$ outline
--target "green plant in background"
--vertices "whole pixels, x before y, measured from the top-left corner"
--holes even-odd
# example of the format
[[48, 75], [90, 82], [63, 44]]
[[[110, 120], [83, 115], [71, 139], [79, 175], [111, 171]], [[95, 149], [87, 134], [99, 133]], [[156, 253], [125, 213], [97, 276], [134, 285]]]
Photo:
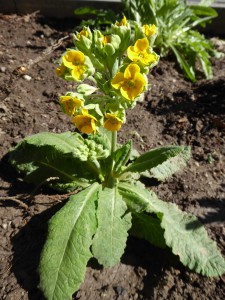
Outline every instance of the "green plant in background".
[[214, 48], [210, 40], [207, 40], [196, 28], [198, 25], [204, 27], [207, 23], [217, 16], [217, 12], [209, 6], [215, 0], [202, 0], [197, 6], [188, 6], [186, 0], [122, 0], [122, 2], [125, 6], [125, 10], [129, 18], [136, 21], [141, 25], [146, 23], [155, 23], [159, 32], [155, 42], [155, 46], [159, 51], [161, 57], [167, 56], [171, 52], [173, 52], [180, 67], [187, 78], [194, 82], [196, 81], [196, 64], [200, 62], [201, 69], [208, 80], [212, 77], [212, 68], [210, 58], [215, 55], [219, 56], [220, 54]]
[[[82, 7], [75, 10], [74, 13], [78, 18], [82, 16], [81, 27], [87, 26], [95, 28], [99, 28], [103, 29], [102, 27], [106, 28], [110, 28], [112, 24], [116, 22], [117, 18], [117, 16], [115, 12], [111, 10], [98, 9], [91, 7], [85, 6], [87, 7]], [[83, 20], [83, 16], [88, 16], [88, 18], [84, 19]]]
[[67, 202], [49, 221], [47, 240], [42, 251], [39, 268], [40, 280], [40, 288], [47, 300], [70, 300], [84, 279], [86, 266], [90, 258], [94, 257], [103, 267], [110, 267], [118, 263], [125, 250], [127, 237], [129, 233], [146, 240], [156, 246], [164, 248], [168, 246], [184, 265], [195, 271], [208, 276], [219, 276], [225, 271], [225, 262], [214, 241], [209, 238], [205, 229], [195, 216], [181, 211], [175, 204], [162, 201], [150, 190], [146, 189], [141, 181], [142, 177], [153, 178], [163, 181], [185, 166], [190, 156], [190, 147], [178, 146], [167, 146], [153, 149], [141, 155], [131, 147], [133, 142], [129, 141], [123, 145], [117, 144], [117, 132], [126, 121], [126, 110], [134, 107], [148, 87], [147, 73], [158, 63], [159, 57], [152, 49], [157, 33], [157, 26], [145, 24], [141, 26], [135, 21], [131, 27], [124, 16], [121, 21], [111, 25], [110, 35], [105, 35], [99, 30], [91, 30], [87, 27], [74, 34], [75, 47], [69, 49], [63, 54], [56, 72], [63, 79], [78, 82], [75, 91], [70, 91], [60, 97], [60, 104], [64, 113], [70, 117], [72, 122], [80, 132], [50, 133], [39, 133], [23, 139], [10, 153], [10, 161], [25, 178], [27, 182], [38, 184], [45, 183], [51, 187], [64, 192], [74, 191]]

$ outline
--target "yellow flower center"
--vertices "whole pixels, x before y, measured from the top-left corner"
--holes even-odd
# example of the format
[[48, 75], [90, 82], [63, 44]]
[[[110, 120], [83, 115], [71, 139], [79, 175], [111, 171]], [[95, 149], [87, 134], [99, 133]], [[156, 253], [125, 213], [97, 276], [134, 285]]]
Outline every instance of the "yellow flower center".
[[126, 83], [126, 85], [130, 88], [134, 87], [134, 81], [132, 80], [128, 80]]

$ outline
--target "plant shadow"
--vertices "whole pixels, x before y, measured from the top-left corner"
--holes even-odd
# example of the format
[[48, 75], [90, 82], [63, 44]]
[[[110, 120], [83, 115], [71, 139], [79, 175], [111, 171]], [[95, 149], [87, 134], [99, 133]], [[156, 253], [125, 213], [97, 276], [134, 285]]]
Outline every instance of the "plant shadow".
[[27, 291], [30, 300], [40, 300], [45, 299], [40, 291], [37, 287], [39, 283], [39, 276], [37, 270], [39, 263], [40, 258], [40, 254], [45, 242], [47, 234], [48, 224], [48, 220], [62, 207], [63, 203], [59, 203], [39, 214], [32, 217], [30, 221], [12, 238], [12, 243], [14, 252], [14, 256], [12, 262], [12, 267], [11, 269], [14, 273], [20, 285]]
[[203, 198], [199, 199], [196, 199], [195, 202], [197, 204], [198, 218], [198, 222], [197, 220], [188, 224], [187, 229], [187, 230], [191, 230], [196, 229], [202, 226], [203, 225], [211, 224], [212, 225], [222, 225], [223, 227], [225, 220], [225, 198]]
[[[188, 118], [198, 117], [203, 116], [210, 113], [212, 119], [216, 117], [223, 116], [225, 101], [224, 93], [225, 91], [225, 78], [216, 78], [210, 81], [205, 81], [195, 84], [194, 93], [187, 89], [178, 90], [163, 98], [159, 99], [157, 105], [150, 100], [147, 104], [147, 109], [152, 111], [151, 112], [156, 115], [181, 114], [186, 114]], [[216, 123], [217, 120], [212, 120], [212, 123]], [[214, 124], [219, 127], [220, 124]]]

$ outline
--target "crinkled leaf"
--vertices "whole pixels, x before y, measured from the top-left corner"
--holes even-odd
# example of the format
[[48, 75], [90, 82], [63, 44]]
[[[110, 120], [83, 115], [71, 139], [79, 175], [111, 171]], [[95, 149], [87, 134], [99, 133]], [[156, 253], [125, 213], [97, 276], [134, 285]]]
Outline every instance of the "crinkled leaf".
[[143, 213], [132, 213], [132, 227], [130, 231], [130, 234], [135, 236], [139, 238], [142, 238], [146, 240], [155, 246], [162, 248], [166, 247], [164, 236], [164, 231], [161, 226], [161, 221], [156, 217]]
[[114, 153], [114, 162], [115, 162], [113, 171], [115, 172], [113, 173], [118, 173], [120, 172], [122, 168], [127, 162], [129, 160], [132, 147], [132, 142], [130, 141], [128, 142], [120, 148]]
[[[106, 152], [108, 154], [104, 156], [107, 157], [110, 152], [111, 148], [111, 136], [109, 132], [109, 134], [102, 130], [101, 129], [100, 134], [90, 135], [88, 138], [89, 141], [93, 141], [98, 145], [102, 145], [102, 147]], [[98, 159], [100, 158], [99, 156]]]
[[[144, 208], [146, 212], [155, 213], [161, 221], [161, 225], [164, 230], [164, 237], [167, 245], [171, 248], [173, 253], [179, 256], [180, 260], [184, 265], [197, 272], [209, 276], [217, 276], [222, 275], [225, 271], [225, 261], [218, 249], [215, 242], [209, 238], [205, 229], [195, 216], [182, 211], [173, 203], [167, 203], [154, 197], [152, 193], [147, 190], [141, 189], [133, 185], [123, 183], [119, 185], [119, 191], [126, 202], [129, 208], [133, 209], [138, 206], [140, 212]], [[131, 203], [135, 201], [135, 205]]]
[[126, 204], [119, 193], [117, 187], [112, 188], [104, 188], [104, 190], [99, 191], [98, 198], [97, 217], [98, 223], [98, 227], [95, 235], [93, 241], [92, 250], [94, 257], [98, 259], [99, 263], [106, 267], [110, 267], [114, 265], [119, 262], [122, 255], [124, 251], [126, 244], [128, 233], [127, 233], [131, 226], [131, 214], [126, 212], [127, 208]]
[[151, 170], [150, 171], [151, 176], [159, 180], [163, 180], [169, 177], [186, 165], [186, 163], [190, 156], [190, 148], [181, 146], [169, 146], [165, 147], [162, 147], [154, 149], [140, 156], [121, 173], [130, 172], [143, 172], [147, 170]]
[[99, 185], [96, 183], [79, 193], [71, 196], [69, 200], [62, 209], [61, 209], [53, 216], [49, 222], [49, 224], [47, 240], [42, 251], [39, 268], [40, 280], [39, 286], [45, 296], [49, 300], [60, 300], [64, 299], [68, 300], [72, 299], [72, 294], [78, 289], [84, 278], [87, 262], [92, 256], [90, 249], [92, 242], [92, 238], [96, 230], [97, 222], [96, 220], [95, 209]]
[[[13, 166], [15, 166], [18, 171], [26, 176], [24, 180], [30, 183], [33, 183], [37, 185], [44, 183], [48, 184], [54, 188], [62, 190], [70, 190], [80, 186], [84, 187], [89, 185], [91, 181], [98, 178], [98, 174], [90, 162], [82, 161], [80, 160], [88, 154], [82, 153], [79, 149], [87, 149], [84, 140], [79, 134], [68, 132], [60, 134], [50, 133], [40, 133], [23, 139], [10, 153], [10, 161]], [[92, 152], [87, 151], [89, 155]]]

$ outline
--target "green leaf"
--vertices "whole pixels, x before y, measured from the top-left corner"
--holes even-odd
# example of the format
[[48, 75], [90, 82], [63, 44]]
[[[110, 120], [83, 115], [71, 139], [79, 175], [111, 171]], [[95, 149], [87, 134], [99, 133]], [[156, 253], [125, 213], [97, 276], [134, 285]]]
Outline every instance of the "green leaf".
[[23, 180], [37, 185], [45, 183], [56, 189], [63, 190], [69, 190], [74, 189], [79, 186], [84, 187], [88, 186], [90, 182], [98, 178], [98, 172], [91, 162], [81, 161], [93, 153], [95, 149], [89, 149], [84, 140], [79, 134], [68, 132], [60, 134], [50, 133], [45, 132], [33, 135], [22, 140], [10, 153], [9, 159], [12, 165], [15, 166], [18, 171], [26, 176]]
[[132, 147], [132, 143], [133, 142], [129, 141], [115, 152], [114, 156], [114, 160], [115, 162], [113, 171], [115, 174], [120, 172], [122, 168], [126, 164], [130, 157]]
[[150, 174], [155, 178], [159, 180], [163, 180], [169, 177], [186, 165], [186, 163], [190, 156], [190, 148], [181, 146], [169, 146], [165, 147], [162, 147], [154, 149], [140, 156], [121, 173], [130, 172], [143, 172], [150, 169]]
[[[119, 191], [119, 192], [123, 197], [129, 209], [132, 213], [141, 213], [147, 211], [148, 208], [150, 204], [148, 203], [154, 203], [158, 199], [156, 194], [155, 193], [151, 191], [147, 191], [146, 189], [142, 188], [138, 188], [138, 186], [137, 185], [120, 182], [118, 187]], [[140, 197], [138, 197], [137, 192], [134, 192], [138, 190], [142, 191], [140, 195]], [[135, 188], [133, 193], [132, 188]], [[154, 210], [153, 213], [157, 213]]]
[[202, 0], [197, 4], [200, 6], [206, 6], [207, 7], [211, 5], [215, 0]]
[[90, 95], [94, 93], [97, 89], [97, 88], [88, 84], [80, 84], [77, 88], [77, 92], [83, 94], [87, 96], [88, 95]]
[[161, 222], [159, 219], [153, 216], [142, 213], [132, 213], [132, 227], [130, 231], [130, 234], [139, 238], [142, 238], [146, 240], [153, 245], [157, 247], [164, 248], [166, 247], [164, 236], [164, 230], [162, 229], [160, 224]]
[[74, 11], [75, 15], [80, 16], [88, 14], [96, 14], [97, 12], [97, 10], [91, 7], [90, 7], [86, 6], [88, 7], [83, 7], [75, 9]]
[[[136, 186], [123, 183], [119, 185], [119, 191], [126, 202], [129, 208], [133, 209], [139, 206], [139, 211], [142, 211], [144, 207], [146, 212], [155, 213], [161, 221], [161, 226], [164, 230], [164, 236], [167, 246], [171, 247], [173, 253], [179, 256], [180, 260], [184, 265], [197, 272], [209, 276], [217, 276], [222, 275], [225, 271], [225, 261], [218, 249], [215, 242], [209, 238], [205, 229], [195, 216], [182, 211], [173, 203], [167, 203], [152, 196], [152, 192], [138, 188]], [[131, 203], [135, 201], [134, 205]]]
[[87, 262], [92, 256], [90, 249], [92, 242], [92, 238], [96, 230], [97, 222], [95, 212], [95, 202], [97, 199], [97, 192], [100, 186], [96, 183], [79, 193], [71, 196], [65, 206], [54, 215], [49, 222], [49, 224], [47, 240], [42, 251], [39, 268], [40, 280], [39, 288], [41, 289], [45, 297], [49, 300], [60, 300], [64, 299], [68, 300], [72, 299], [72, 294], [78, 289], [84, 278]]
[[119, 262], [122, 255], [124, 251], [126, 244], [128, 233], [127, 233], [131, 226], [131, 214], [127, 212], [127, 208], [125, 203], [122, 199], [121, 195], [119, 195], [117, 187], [112, 188], [106, 188], [103, 190], [99, 191], [98, 198], [97, 218], [98, 222], [98, 227], [95, 235], [93, 241], [92, 249], [93, 255], [100, 263], [106, 267], [110, 267], [114, 265]]
[[171, 45], [171, 48], [173, 51], [179, 64], [181, 69], [182, 69], [184, 73], [192, 82], [196, 82], [195, 71], [191, 64], [190, 65], [190, 60], [186, 60], [184, 56], [182, 54], [176, 47]]

